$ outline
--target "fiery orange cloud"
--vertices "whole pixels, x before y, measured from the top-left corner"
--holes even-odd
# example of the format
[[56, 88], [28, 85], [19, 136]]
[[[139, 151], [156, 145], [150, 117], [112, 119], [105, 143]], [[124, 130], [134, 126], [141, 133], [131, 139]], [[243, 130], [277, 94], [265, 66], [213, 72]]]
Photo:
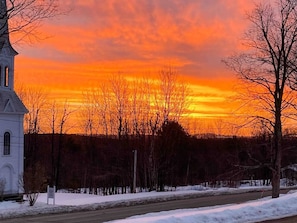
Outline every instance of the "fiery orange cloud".
[[71, 100], [78, 104], [81, 99], [82, 92], [92, 84], [98, 83], [112, 74], [120, 72], [132, 76], [154, 75], [163, 65], [169, 65], [177, 68], [179, 74], [189, 81], [192, 90], [191, 97], [193, 101], [191, 108], [193, 116], [229, 116], [231, 104], [226, 103], [225, 99], [233, 94], [234, 75], [227, 70], [221, 60], [227, 56], [239, 47], [239, 40], [246, 27], [245, 12], [251, 9], [253, 5], [250, 1], [242, 0], [212, 0], [206, 1], [198, 0], [132, 0], [123, 2], [118, 0], [79, 0], [73, 1], [67, 0], [61, 2], [62, 7], [71, 9], [69, 14], [48, 22], [41, 27], [43, 41], [28, 45], [15, 47], [21, 55], [17, 56], [15, 71], [17, 80], [25, 85], [37, 85], [48, 89], [53, 98], [57, 98]]

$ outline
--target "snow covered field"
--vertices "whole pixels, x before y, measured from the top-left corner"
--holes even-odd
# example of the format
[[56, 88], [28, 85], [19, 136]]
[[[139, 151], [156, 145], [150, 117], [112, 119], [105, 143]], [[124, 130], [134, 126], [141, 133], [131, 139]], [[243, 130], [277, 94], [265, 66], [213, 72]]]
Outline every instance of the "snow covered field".
[[103, 196], [84, 194], [56, 193], [55, 205], [52, 205], [52, 199], [50, 199], [50, 205], [47, 205], [47, 198], [46, 194], [40, 194], [36, 204], [32, 207], [29, 207], [28, 203], [4, 202], [0, 202], [0, 218], [9, 218], [15, 216], [21, 216], [38, 214], [43, 213], [49, 213], [68, 212], [80, 210], [93, 210], [102, 207], [110, 207], [124, 205], [128, 205], [134, 203], [144, 203], [150, 200], [159, 200], [159, 201], [171, 199], [175, 197], [185, 197], [192, 194], [211, 195], [226, 193], [238, 193], [256, 190], [259, 190], [259, 200], [251, 202], [247, 202], [242, 204], [234, 204], [204, 208], [190, 209], [185, 209], [147, 214], [146, 215], [134, 216], [130, 218], [121, 220], [113, 221], [115, 223], [130, 223], [139, 222], [144, 223], [148, 222], [153, 223], [188, 223], [192, 222], [211, 223], [230, 223], [255, 222], [264, 220], [289, 216], [297, 215], [297, 191], [292, 191], [286, 195], [284, 195], [277, 199], [272, 199], [269, 197], [261, 198], [261, 190], [269, 189], [261, 187], [259, 188], [251, 187], [235, 189], [226, 188], [216, 189], [207, 189], [200, 187], [184, 187], [172, 192], [150, 192], [130, 194]]

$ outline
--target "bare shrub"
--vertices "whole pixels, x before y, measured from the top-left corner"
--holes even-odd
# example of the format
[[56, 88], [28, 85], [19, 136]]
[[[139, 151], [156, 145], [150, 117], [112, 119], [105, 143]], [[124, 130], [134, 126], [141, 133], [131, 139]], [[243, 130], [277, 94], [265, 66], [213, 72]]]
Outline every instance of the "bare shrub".
[[30, 206], [34, 206], [39, 194], [45, 186], [46, 184], [45, 169], [40, 164], [36, 164], [35, 166], [27, 168], [24, 174], [23, 175], [23, 179], [20, 180], [20, 184], [22, 184], [23, 190], [27, 199], [28, 199], [29, 203]]

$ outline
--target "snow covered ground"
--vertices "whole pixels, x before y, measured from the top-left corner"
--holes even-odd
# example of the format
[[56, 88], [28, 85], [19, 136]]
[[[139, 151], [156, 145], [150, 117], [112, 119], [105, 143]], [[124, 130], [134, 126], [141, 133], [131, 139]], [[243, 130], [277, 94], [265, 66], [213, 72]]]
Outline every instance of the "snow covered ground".
[[[237, 193], [259, 190], [259, 198], [262, 190], [269, 189], [266, 187], [251, 187], [235, 189], [226, 188], [216, 189], [208, 189], [200, 187], [187, 187], [183, 188], [179, 188], [175, 191], [169, 192], [150, 192], [130, 194], [103, 196], [84, 194], [56, 193], [55, 205], [52, 205], [53, 201], [51, 198], [49, 206], [47, 203], [47, 194], [40, 194], [36, 204], [32, 207], [29, 207], [28, 203], [4, 202], [0, 202], [0, 219], [7, 218], [44, 213], [49, 213], [68, 212], [80, 210], [92, 210], [103, 207], [110, 207], [124, 205], [129, 205], [133, 203], [144, 203], [151, 200], [167, 200], [178, 197], [186, 197], [194, 194], [199, 196], [220, 194], [225, 193]], [[227, 205], [193, 209], [185, 209], [147, 214], [145, 215], [135, 216], [122, 220], [112, 221], [115, 223], [130, 223], [139, 222], [144, 223], [148, 222], [153, 223], [182, 223], [203, 222], [221, 223], [226, 222], [230, 223], [255, 222], [270, 219], [275, 219], [290, 216], [297, 215], [297, 191], [292, 190], [291, 192], [276, 199], [271, 199], [270, 197], [262, 198], [256, 201], [248, 202], [240, 204], [233, 204]]]

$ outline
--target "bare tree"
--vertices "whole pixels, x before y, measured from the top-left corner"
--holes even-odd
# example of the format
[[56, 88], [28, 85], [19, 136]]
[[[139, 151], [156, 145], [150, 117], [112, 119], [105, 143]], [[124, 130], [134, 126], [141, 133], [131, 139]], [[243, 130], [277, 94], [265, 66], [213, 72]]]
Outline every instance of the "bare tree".
[[27, 87], [23, 87], [21, 84], [16, 90], [29, 111], [24, 117], [24, 122], [25, 134], [27, 134], [27, 140], [25, 146], [26, 146], [25, 153], [26, 158], [25, 161], [25, 168], [35, 166], [36, 158], [36, 152], [39, 148], [37, 141], [38, 135], [43, 128], [42, 124], [42, 120], [43, 114], [47, 101], [47, 94], [44, 89], [39, 88]]
[[115, 117], [115, 113], [112, 109], [112, 101], [113, 103], [112, 97], [111, 86], [105, 84], [101, 84], [97, 90], [93, 93], [93, 102], [95, 106], [95, 111], [99, 114], [99, 119], [97, 124], [100, 125], [96, 128], [99, 130], [101, 125], [103, 127], [102, 131], [106, 136], [110, 134], [114, 134], [115, 130], [115, 126], [116, 122]]
[[151, 105], [153, 100], [152, 95], [152, 91], [151, 86], [153, 83], [152, 81], [146, 78], [141, 78], [143, 79], [138, 79], [133, 81], [132, 84], [130, 100], [131, 105], [130, 106], [131, 121], [132, 129], [132, 133], [138, 135], [145, 135], [149, 133], [149, 122], [150, 118], [155, 111]]
[[94, 100], [94, 93], [90, 91], [85, 91], [87, 92], [83, 92], [83, 105], [80, 111], [82, 122], [83, 129], [85, 133], [85, 134], [90, 136], [94, 135], [96, 127], [95, 125], [96, 125], [95, 121], [98, 116], [96, 113], [96, 103]]
[[296, 76], [297, 56], [297, 2], [294, 0], [277, 0], [274, 4], [268, 1], [255, 5], [254, 9], [248, 16], [251, 25], [245, 34], [244, 43], [246, 51], [240, 54], [233, 55], [225, 61], [227, 66], [233, 70], [246, 87], [245, 96], [250, 100], [245, 102], [247, 106], [254, 109], [253, 113], [249, 114], [253, 121], [260, 119], [262, 124], [265, 124], [271, 132], [273, 139], [271, 163], [262, 165], [270, 167], [272, 174], [272, 198], [279, 197], [281, 161], [283, 145], [282, 144], [282, 125], [285, 117], [289, 117], [290, 112], [288, 112], [294, 103], [294, 99], [292, 90], [294, 78]]
[[112, 89], [112, 82], [110, 79], [107, 83], [101, 84], [84, 92], [83, 91], [84, 99], [84, 103], [81, 110], [81, 114], [83, 123], [84, 132], [88, 134], [88, 135], [92, 135], [105, 134], [106, 136], [116, 134], [118, 133], [115, 126], [117, 122], [116, 120], [116, 102], [115, 95]]
[[36, 202], [40, 192], [43, 190], [46, 184], [46, 175], [44, 166], [37, 162], [36, 166], [27, 168], [28, 169], [24, 172], [23, 176], [20, 176], [19, 183], [23, 190], [29, 202], [29, 206], [34, 206], [35, 202]]
[[64, 140], [63, 139], [64, 134], [68, 131], [66, 124], [69, 119], [70, 116], [74, 111], [69, 108], [69, 104], [66, 100], [64, 103], [64, 106], [61, 108], [55, 108], [57, 107], [53, 106], [53, 114], [57, 114], [55, 115], [57, 116], [53, 115], [53, 116], [58, 123], [56, 124], [57, 128], [58, 136], [59, 134], [58, 141], [57, 156], [56, 160], [55, 171], [55, 176], [54, 185], [55, 185], [57, 189], [59, 189], [60, 183], [60, 177], [62, 154]]
[[41, 119], [41, 114], [47, 102], [47, 98], [48, 94], [46, 93], [44, 89], [40, 88], [26, 87], [21, 86], [16, 89], [21, 99], [29, 110], [29, 113], [25, 115], [25, 119], [24, 123], [25, 127], [25, 133], [31, 134], [35, 133], [39, 133], [42, 127], [40, 119]]
[[[43, 22], [48, 19], [56, 17], [66, 13], [66, 10], [62, 10], [58, 0], [6, 0], [1, 2], [1, 9], [7, 8], [7, 10], [1, 12], [0, 18], [4, 21], [0, 26], [1, 31], [4, 28], [4, 30], [8, 31], [5, 27], [9, 24], [9, 34], [13, 34], [13, 39], [17, 42], [22, 42], [24, 41], [29, 42], [40, 39], [40, 33], [37, 32]], [[5, 32], [0, 35], [8, 35]]]
[[180, 79], [177, 71], [174, 67], [168, 66], [160, 70], [159, 75], [159, 79], [158, 89], [155, 95], [155, 104], [157, 110], [161, 116], [162, 122], [166, 122], [170, 120], [173, 121], [179, 121], [180, 117], [184, 114], [186, 107], [188, 106], [187, 101], [189, 93], [189, 89], [187, 84]]
[[141, 126], [142, 126], [140, 122], [142, 121], [143, 110], [144, 98], [144, 92], [142, 86], [141, 88], [142, 84], [139, 80], [135, 80], [133, 83], [132, 89], [131, 100], [131, 114], [132, 134], [135, 135], [140, 135], [141, 130]]
[[55, 101], [54, 101], [49, 109], [49, 115], [47, 115], [47, 116], [49, 120], [51, 132], [51, 172], [51, 185], [54, 186], [55, 178], [55, 137], [57, 121], [57, 105]]
[[75, 112], [70, 106], [66, 99], [63, 104], [54, 100], [50, 102], [49, 101], [44, 114], [46, 118], [46, 122], [47, 126], [45, 126], [47, 131], [51, 133], [51, 140], [50, 138], [51, 144], [51, 184], [56, 186], [58, 190], [59, 182], [60, 169], [61, 163], [63, 146], [64, 140], [63, 136], [73, 127], [73, 124], [68, 124], [71, 122], [69, 121], [71, 114]]
[[[124, 134], [126, 136], [132, 135], [141, 138], [143, 144], [135, 145], [139, 148], [144, 148], [143, 155], [147, 161], [142, 165], [147, 175], [143, 176], [145, 184], [149, 184], [151, 189], [155, 187], [157, 179], [155, 144], [157, 134], [164, 122], [170, 120], [179, 121], [180, 117], [184, 114], [187, 105], [188, 88], [186, 84], [179, 79], [176, 71], [171, 66], [160, 71], [159, 80], [146, 78], [138, 79], [129, 79], [125, 77], [123, 73], [117, 73], [110, 77], [106, 83], [97, 86], [84, 93], [84, 102], [82, 115], [83, 115], [84, 124], [83, 124], [85, 132], [90, 132], [101, 133], [117, 135], [120, 140]], [[149, 150], [144, 149], [149, 144]]]
[[128, 132], [127, 126], [129, 123], [128, 119], [128, 115], [129, 105], [128, 107], [129, 99], [129, 86], [127, 80], [124, 78], [122, 73], [118, 73], [118, 74], [113, 75], [110, 80], [111, 86], [111, 90], [114, 100], [114, 110], [116, 115], [118, 130], [118, 136], [119, 140], [122, 136], [122, 135]]

